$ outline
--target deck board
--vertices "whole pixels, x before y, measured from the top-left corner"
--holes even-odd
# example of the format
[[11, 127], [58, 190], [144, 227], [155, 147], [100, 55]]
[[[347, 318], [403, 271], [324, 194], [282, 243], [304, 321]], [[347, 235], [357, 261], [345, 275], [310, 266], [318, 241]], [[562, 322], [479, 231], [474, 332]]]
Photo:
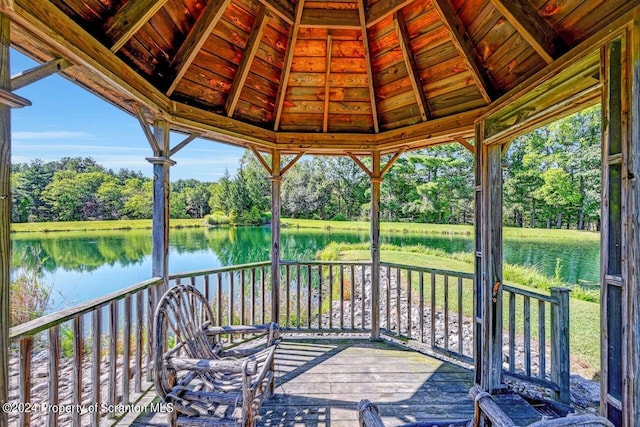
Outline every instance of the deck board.
[[[357, 425], [357, 404], [363, 397], [377, 404], [383, 420], [387, 426], [396, 426], [405, 423], [424, 420], [472, 418], [475, 409], [467, 391], [473, 386], [473, 374], [470, 370], [385, 342], [370, 342], [365, 339], [353, 339], [286, 337], [280, 345], [276, 357], [276, 386], [274, 398], [264, 402], [261, 409], [261, 420], [256, 424], [263, 426], [327, 426], [337, 427]], [[509, 395], [499, 398], [511, 415], [522, 414], [526, 419], [517, 419], [518, 423], [526, 424], [536, 419], [535, 411], [524, 413], [523, 405], [527, 404], [517, 396]], [[166, 426], [166, 415], [147, 413], [139, 416], [135, 421], [123, 424], [135, 426]]]

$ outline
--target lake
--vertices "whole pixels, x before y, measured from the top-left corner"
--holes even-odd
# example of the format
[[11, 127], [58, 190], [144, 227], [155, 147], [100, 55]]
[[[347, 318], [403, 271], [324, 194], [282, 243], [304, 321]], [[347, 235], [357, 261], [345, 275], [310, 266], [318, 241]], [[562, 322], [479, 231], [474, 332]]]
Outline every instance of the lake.
[[[115, 231], [31, 233], [12, 233], [13, 263], [16, 266], [34, 263], [33, 248], [39, 248], [46, 282], [54, 286], [54, 309], [79, 303], [117, 290], [149, 278], [151, 270], [151, 230], [119, 230]], [[268, 260], [270, 252], [270, 227], [240, 227], [207, 229], [172, 229], [170, 233], [169, 270], [174, 273]], [[554, 276], [558, 258], [560, 260], [562, 280], [571, 283], [599, 283], [599, 241], [588, 239], [570, 241], [564, 238], [560, 241], [532, 239], [504, 239], [504, 256], [507, 263], [535, 266], [548, 276]], [[283, 228], [281, 246], [282, 258], [288, 260], [314, 260], [316, 252], [332, 241], [347, 242], [369, 242], [369, 232], [354, 232]], [[393, 233], [382, 232], [381, 242], [405, 246], [418, 244], [441, 249], [447, 252], [473, 252], [472, 236], [456, 235]]]

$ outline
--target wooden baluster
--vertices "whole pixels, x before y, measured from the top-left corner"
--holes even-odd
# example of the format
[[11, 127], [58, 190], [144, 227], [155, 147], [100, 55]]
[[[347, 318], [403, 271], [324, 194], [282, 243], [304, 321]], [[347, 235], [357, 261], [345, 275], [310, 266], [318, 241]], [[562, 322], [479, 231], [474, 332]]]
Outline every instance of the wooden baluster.
[[322, 273], [322, 265], [319, 265], [318, 268], [319, 279], [318, 294], [318, 321], [319, 329], [322, 329], [322, 286], [323, 282]]
[[209, 275], [207, 274], [205, 275], [204, 276], [204, 296], [206, 300], [210, 305], [212, 301], [211, 302], [210, 290]]
[[311, 330], [312, 307], [312, 269], [311, 265], [307, 265], [307, 328]]
[[[31, 365], [32, 359], [33, 339], [32, 335], [24, 338], [20, 339], [19, 343], [20, 351], [20, 369], [19, 373], [20, 379], [19, 395], [20, 403], [25, 404], [31, 404]], [[30, 416], [30, 412], [26, 411], [20, 411], [19, 422], [21, 426], [28, 427], [31, 423]]]
[[351, 309], [350, 313], [351, 325], [351, 329], [355, 329], [355, 266], [351, 264], [350, 269], [350, 278], [351, 282], [350, 289], [350, 303]]
[[256, 324], [256, 315], [255, 317], [256, 309], [256, 292], [255, 286], [256, 288], [256, 267], [251, 268], [251, 324]]
[[285, 313], [286, 317], [285, 324], [288, 329], [290, 325], [290, 266], [288, 263], [285, 267], [285, 278], [286, 276], [285, 285]]
[[297, 263], [296, 270], [296, 311], [297, 324], [296, 326], [299, 330], [301, 326], [301, 282], [300, 284], [301, 276], [301, 265]]
[[[83, 388], [82, 383], [83, 349], [83, 319], [81, 315], [77, 315], [73, 320], [73, 354], [74, 358], [73, 365], [73, 388], [72, 392], [73, 396], [73, 405], [82, 405], [82, 392]], [[73, 411], [72, 416], [72, 424], [75, 426], [81, 426], [81, 416], [80, 411]]]
[[436, 343], [436, 333], [435, 335], [436, 327], [436, 276], [435, 272], [431, 272], [431, 302], [430, 300], [431, 306], [431, 347], [435, 349]]
[[463, 302], [462, 298], [463, 292], [463, 280], [460, 275], [458, 278], [458, 296], [457, 294], [458, 304], [458, 353], [462, 355], [464, 350], [463, 343]]
[[444, 280], [444, 348], [449, 351], [449, 275], [445, 273]]
[[411, 320], [412, 300], [412, 279], [411, 281], [412, 270], [408, 268], [407, 287], [407, 322], [406, 320], [407, 326], [407, 336], [410, 340], [412, 337], [412, 324]]
[[266, 315], [266, 305], [265, 297], [266, 299], [265, 288], [265, 282], [266, 278], [265, 267], [261, 267], [261, 294], [262, 316], [261, 321], [263, 325], [265, 323]]
[[[101, 351], [102, 307], [98, 307], [92, 311], [92, 363], [91, 370], [92, 396], [92, 403], [100, 407], [101, 399]], [[95, 427], [100, 425], [100, 411], [94, 411], [91, 415], [91, 425]]]
[[361, 302], [362, 306], [361, 315], [361, 328], [366, 330], [366, 318], [365, 314], [366, 310], [366, 295], [365, 290], [366, 286], [365, 279], [366, 275], [366, 271], [365, 271], [367, 267], [363, 265], [361, 271]]
[[[59, 402], [59, 382], [60, 372], [59, 365], [61, 349], [60, 338], [60, 330], [59, 325], [53, 325], [48, 331], [49, 348], [48, 351], [49, 358], [48, 362], [49, 368], [49, 393], [48, 397], [50, 405], [57, 405]], [[50, 427], [58, 427], [58, 413], [54, 411], [50, 411], [47, 415], [47, 425]]]
[[387, 330], [391, 332], [391, 324], [390, 320], [391, 316], [391, 270], [388, 265], [386, 270], [387, 274], [386, 299], [386, 316]]
[[395, 285], [396, 291], [396, 320], [397, 334], [401, 336], [401, 322], [402, 318], [401, 307], [401, 271], [399, 267], [396, 270], [396, 287]]
[[538, 330], [539, 354], [539, 368], [538, 377], [543, 380], [545, 379], [546, 375], [546, 327], [545, 304], [545, 300], [538, 300], [538, 323], [539, 321]]
[[339, 265], [339, 275], [340, 285], [339, 289], [340, 295], [340, 330], [344, 329], [344, 272], [343, 265]]
[[142, 390], [142, 376], [143, 340], [143, 319], [144, 315], [143, 296], [142, 291], [136, 292], [136, 321], [137, 325], [136, 338], [136, 362], [135, 364], [136, 368], [134, 384], [134, 391], [139, 394]]
[[424, 335], [424, 272], [420, 270], [419, 275], [419, 312], [420, 320], [419, 324], [420, 342], [423, 343], [425, 342]]
[[122, 403], [129, 403], [130, 393], [130, 381], [131, 367], [130, 367], [131, 351], [131, 298], [128, 294], [124, 299], [123, 322], [123, 348], [122, 363], [123, 361], [122, 370]]
[[217, 323], [220, 327], [223, 323], [223, 308], [222, 304], [223, 304], [222, 281], [222, 273], [218, 272], [217, 275]]
[[329, 288], [328, 292], [329, 310], [329, 329], [333, 329], [333, 278], [334, 280], [333, 273], [333, 267], [334, 266], [330, 265], [328, 266], [329, 270]]
[[524, 360], [525, 376], [531, 376], [531, 347], [530, 314], [530, 299], [528, 296], [524, 296], [524, 336], [524, 354], [525, 362]]
[[[109, 396], [108, 401], [109, 405], [113, 405], [117, 404], [117, 366], [116, 362], [117, 358], [118, 324], [118, 308], [117, 301], [112, 301], [110, 304], [110, 339], [109, 362]], [[110, 412], [109, 416], [114, 419], [115, 413], [114, 412]], [[153, 313], [150, 311], [150, 317], [153, 318]]]
[[515, 327], [516, 295], [512, 292], [509, 292], [509, 357], [509, 372], [515, 372], [515, 352], [516, 344], [515, 339], [516, 334]]

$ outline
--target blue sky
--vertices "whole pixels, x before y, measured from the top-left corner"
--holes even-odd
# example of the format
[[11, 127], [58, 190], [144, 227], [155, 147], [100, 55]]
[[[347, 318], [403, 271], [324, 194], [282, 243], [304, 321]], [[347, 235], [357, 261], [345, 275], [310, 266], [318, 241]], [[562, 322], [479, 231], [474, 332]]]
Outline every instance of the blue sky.
[[[53, 75], [17, 91], [17, 94], [30, 100], [33, 106], [12, 110], [12, 163], [25, 163], [37, 158], [46, 161], [58, 160], [62, 157], [91, 157], [104, 166], [116, 170], [123, 168], [138, 170], [151, 177], [152, 167], [145, 159], [153, 154], [136, 119], [80, 87], [57, 75]], [[226, 168], [233, 175], [237, 169], [239, 159], [244, 153], [244, 149], [220, 143], [198, 139], [189, 144], [173, 157], [177, 164], [171, 168], [171, 180], [194, 178], [203, 181], [215, 181], [223, 175]], [[33, 61], [12, 49], [11, 64], [12, 74], [29, 69], [37, 64]], [[172, 135], [172, 146], [183, 140], [183, 135]]]

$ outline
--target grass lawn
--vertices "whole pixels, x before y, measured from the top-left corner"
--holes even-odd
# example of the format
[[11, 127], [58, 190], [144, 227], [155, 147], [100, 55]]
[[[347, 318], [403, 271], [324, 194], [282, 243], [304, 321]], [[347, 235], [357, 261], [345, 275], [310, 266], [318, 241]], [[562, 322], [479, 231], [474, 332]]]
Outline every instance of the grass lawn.
[[[588, 378], [595, 378], [599, 375], [600, 353], [600, 305], [596, 303], [570, 298], [570, 345], [572, 357], [571, 370]], [[401, 250], [383, 250], [381, 252], [382, 261], [407, 265], [423, 266], [431, 268], [473, 273], [473, 264], [465, 261], [444, 256], [401, 251]], [[370, 260], [370, 254], [369, 250], [348, 250], [339, 252], [339, 259], [344, 260]], [[472, 294], [466, 294], [462, 297], [465, 316], [472, 317]], [[532, 303], [531, 312], [532, 340], [537, 336], [537, 305]], [[525, 286], [509, 280], [507, 283], [535, 292], [549, 294], [546, 291]], [[457, 297], [455, 286], [451, 286], [450, 300], [455, 301]], [[517, 325], [522, 325], [522, 311], [517, 309], [518, 313], [516, 320]], [[508, 303], [505, 299], [504, 307], [507, 311]], [[437, 299], [441, 300], [441, 295], [437, 295]], [[547, 313], [547, 323], [549, 320], [549, 313]], [[411, 283], [417, 283], [416, 279]]]
[[[81, 231], [106, 230], [152, 229], [152, 220], [148, 219], [142, 220], [116, 220], [94, 221], [45, 222], [23, 223], [15, 223], [11, 224], [11, 228], [12, 232], [43, 232], [66, 231]], [[171, 219], [170, 224], [171, 228], [200, 227], [204, 225], [203, 219]]]
[[[526, 238], [532, 240], [547, 240], [551, 237], [555, 239], [564, 239], [573, 240], [577, 239], [600, 240], [600, 234], [596, 232], [558, 229], [524, 228], [504, 227], [504, 239], [511, 239]], [[473, 226], [467, 225], [433, 224], [392, 222], [381, 222], [381, 230], [387, 232], [429, 234], [473, 235], [474, 231]], [[370, 226], [369, 222], [345, 221], [334, 221], [299, 219], [283, 218], [281, 221], [284, 227], [335, 230], [345, 230], [368, 231]]]

